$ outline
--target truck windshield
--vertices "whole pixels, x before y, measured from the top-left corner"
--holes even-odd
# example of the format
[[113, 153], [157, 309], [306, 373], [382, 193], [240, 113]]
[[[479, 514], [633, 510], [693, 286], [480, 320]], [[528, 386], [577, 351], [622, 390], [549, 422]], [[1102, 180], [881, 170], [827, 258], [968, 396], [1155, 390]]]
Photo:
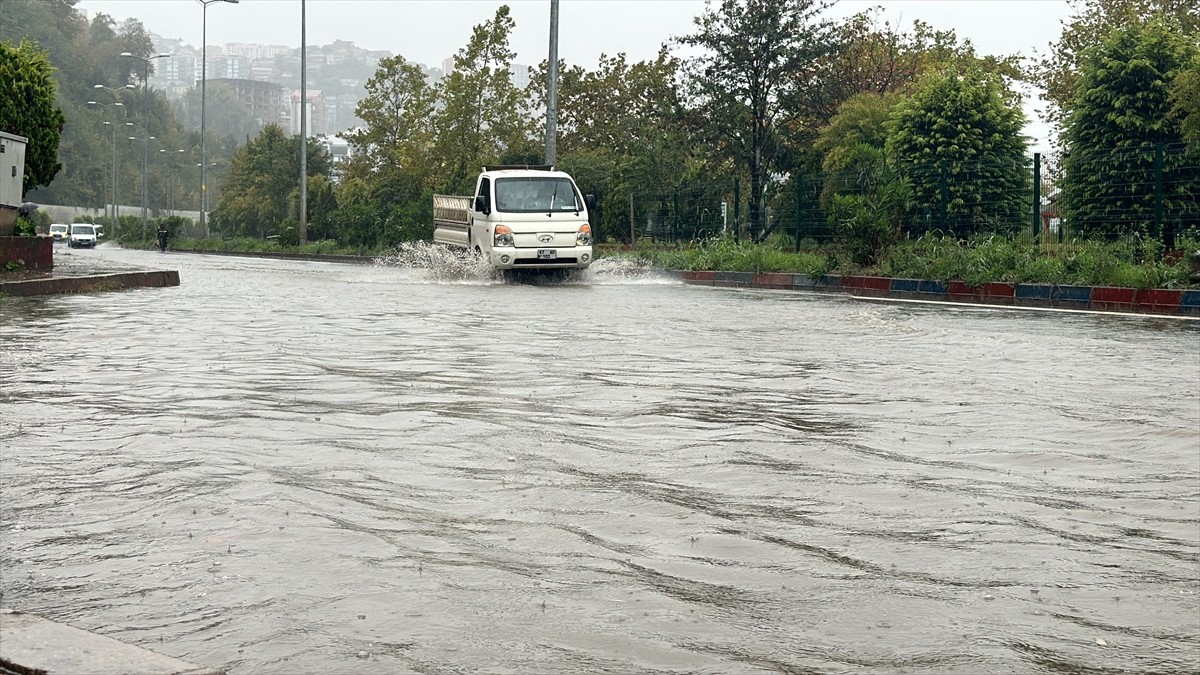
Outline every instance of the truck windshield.
[[577, 193], [571, 181], [564, 177], [522, 177], [520, 178], [500, 178], [495, 181], [496, 205], [498, 210], [506, 212], [528, 213], [541, 212], [575, 212], [581, 210]]
[[89, 235], [95, 233], [93, 226], [89, 225], [75, 225], [71, 228], [73, 234], [82, 234]]

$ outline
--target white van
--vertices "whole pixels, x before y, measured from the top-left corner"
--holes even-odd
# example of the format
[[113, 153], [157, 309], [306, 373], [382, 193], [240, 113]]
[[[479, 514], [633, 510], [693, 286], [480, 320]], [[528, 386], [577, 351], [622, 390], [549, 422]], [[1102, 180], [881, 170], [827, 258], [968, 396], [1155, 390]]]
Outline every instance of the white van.
[[503, 270], [524, 269], [583, 269], [593, 261], [592, 232], [589, 222], [589, 206], [595, 207], [591, 195], [584, 199], [570, 175], [547, 166], [486, 166], [478, 178], [474, 196], [434, 195], [434, 242], [467, 249], [486, 258], [494, 268]]
[[70, 226], [70, 232], [68, 238], [68, 243], [69, 247], [74, 248], [85, 247], [94, 248], [97, 243], [97, 237], [95, 229], [92, 224], [84, 223], [75, 223]]
[[48, 234], [55, 242], [64, 241], [69, 237], [69, 224], [55, 223], [49, 226]]

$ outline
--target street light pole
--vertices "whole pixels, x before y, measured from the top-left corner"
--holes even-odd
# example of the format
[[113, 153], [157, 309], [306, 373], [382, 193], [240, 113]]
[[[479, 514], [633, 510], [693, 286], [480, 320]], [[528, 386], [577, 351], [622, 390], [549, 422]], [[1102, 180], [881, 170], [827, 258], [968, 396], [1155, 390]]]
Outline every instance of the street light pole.
[[[105, 121], [101, 123], [112, 127], [113, 160], [112, 175], [112, 181], [114, 186], [112, 192], [113, 204], [115, 204], [116, 157], [116, 134], [115, 114], [114, 121]], [[109, 104], [102, 104], [96, 101], [87, 101], [86, 105], [104, 106], [111, 105], [111, 106], [124, 108], [123, 103], [119, 101]], [[110, 209], [106, 205], [106, 217], [110, 217]], [[104, 85], [97, 85], [98, 88]]]
[[556, 160], [557, 114], [558, 60], [558, 35], [559, 13], [559, 0], [551, 0], [548, 66], [547, 101], [546, 133], [545, 148], [545, 163], [552, 166]]
[[307, 105], [306, 78], [306, 27], [305, 0], [301, 0], [301, 90], [300, 113], [301, 117], [300, 132], [300, 198], [299, 211], [298, 242], [301, 246], [307, 243]]
[[147, 194], [148, 150], [147, 138], [149, 131], [149, 99], [148, 88], [149, 66], [152, 60], [160, 58], [168, 58], [172, 55], [165, 53], [152, 55], [151, 57], [144, 57], [135, 55], [129, 52], [123, 52], [119, 56], [134, 58], [142, 61], [144, 65], [143, 84], [143, 124], [144, 128], [142, 138], [143, 142], [142, 165], [142, 194], [141, 213], [142, 237], [146, 237], [147, 213]]
[[206, 49], [207, 42], [206, 33], [206, 21], [208, 5], [217, 2], [225, 2], [231, 4], [237, 4], [240, 0], [196, 0], [202, 4], [202, 47], [201, 110], [200, 166], [201, 170], [200, 219], [200, 228], [205, 240], [210, 236], [207, 223], [207, 194], [205, 145], [206, 129]]
[[[113, 122], [106, 122], [102, 124], [112, 126], [113, 159], [112, 178], [112, 209], [113, 237], [117, 236], [118, 223], [117, 184], [117, 173], [116, 122], [115, 114]], [[108, 87], [102, 84], [97, 84], [92, 87], [97, 90], [107, 90], [115, 96], [121, 91], [131, 88], [132, 84], [117, 88]], [[88, 101], [87, 105], [105, 106], [110, 105], [121, 108], [127, 117], [124, 102], [116, 101], [110, 104], [104, 104], [94, 101]]]
[[[177, 171], [173, 171], [177, 168], [178, 161], [170, 160], [171, 168], [173, 169], [169, 183], [169, 212], [172, 217], [175, 216], [176, 207], [175, 200], [175, 186], [177, 178]], [[165, 156], [170, 156], [166, 149], [160, 148], [159, 153]], [[177, 149], [175, 153], [183, 153], [184, 149]]]

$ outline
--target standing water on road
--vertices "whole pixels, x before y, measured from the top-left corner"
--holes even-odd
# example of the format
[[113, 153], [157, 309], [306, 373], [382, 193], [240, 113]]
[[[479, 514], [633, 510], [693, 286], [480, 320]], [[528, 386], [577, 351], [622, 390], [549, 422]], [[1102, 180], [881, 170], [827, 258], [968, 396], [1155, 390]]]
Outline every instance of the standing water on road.
[[399, 263], [362, 266], [100, 249], [70, 254], [99, 267], [178, 268], [181, 287], [0, 301], [0, 603], [233, 673], [564, 672], [680, 673], [859, 672], [1200, 672], [1200, 323], [1171, 319], [894, 304], [804, 293], [696, 287], [602, 263], [564, 284], [507, 284], [467, 272], [445, 275]]

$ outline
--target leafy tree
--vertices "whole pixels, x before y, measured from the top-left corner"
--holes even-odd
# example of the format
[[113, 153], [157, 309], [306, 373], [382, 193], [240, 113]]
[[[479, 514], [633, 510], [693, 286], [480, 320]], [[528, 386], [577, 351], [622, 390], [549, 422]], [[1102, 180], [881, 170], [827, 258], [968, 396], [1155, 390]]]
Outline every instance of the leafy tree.
[[798, 81], [790, 88], [786, 104], [791, 114], [790, 126], [794, 135], [808, 137], [828, 123], [846, 101], [860, 94], [882, 95], [910, 88], [923, 75], [931, 70], [957, 69], [960, 64], [973, 64], [988, 70], [1004, 70], [1006, 74], [1017, 74], [1016, 70], [1007, 67], [1012, 58], [977, 57], [969, 40], [961, 43], [953, 31], [937, 31], [921, 21], [914, 21], [908, 32], [878, 19], [881, 8], [873, 8], [849, 18], [835, 28], [830, 38], [832, 48], [792, 76]]
[[[582, 191], [597, 195], [603, 224], [593, 219], [599, 234], [623, 235], [628, 232], [627, 203], [631, 191], [670, 192], [681, 183], [689, 166], [690, 152], [680, 91], [677, 84], [680, 63], [663, 48], [654, 60], [629, 63], [624, 55], [601, 55], [596, 71], [560, 64], [558, 143], [559, 167], [573, 174]], [[543, 62], [526, 91], [531, 109], [538, 111], [546, 109], [547, 62]]]
[[1189, 147], [1192, 152], [1200, 152], [1200, 54], [1192, 59], [1190, 66], [1178, 74], [1171, 86], [1170, 94], [1172, 105], [1171, 115], [1179, 121], [1183, 140]]
[[[432, 119], [436, 102], [434, 89], [426, 82], [426, 77], [421, 67], [398, 56], [382, 60], [375, 74], [366, 84], [366, 95], [356, 109], [356, 115], [365, 122], [366, 127], [346, 133], [346, 137], [357, 149], [346, 168], [345, 177], [360, 180], [367, 196], [363, 201], [374, 201], [381, 209], [381, 213], [395, 206], [419, 200], [432, 185], [431, 162], [433, 143]], [[367, 237], [355, 237], [364, 243]]]
[[888, 158], [885, 148], [860, 142], [845, 149], [844, 162], [847, 169], [855, 174], [853, 181], [857, 189], [832, 194], [828, 208], [840, 241], [846, 247], [855, 263], [868, 266], [877, 263], [890, 246], [898, 240], [903, 213], [910, 206], [911, 194], [909, 184]]
[[[1154, 234], [1156, 205], [1168, 212], [1195, 214], [1195, 196], [1200, 190], [1200, 175], [1193, 161], [1188, 165], [1179, 149], [1184, 139], [1181, 116], [1172, 115], [1171, 85], [1196, 61], [1198, 49], [1194, 41], [1174, 29], [1167, 20], [1154, 19], [1113, 30], [1102, 43], [1084, 52], [1076, 92], [1067, 110], [1065, 140], [1068, 153], [1063, 163], [1062, 201], [1064, 217], [1070, 226], [1080, 231], [1111, 237], [1132, 233]], [[1165, 184], [1161, 203], [1156, 202], [1155, 162], [1161, 163]]]
[[894, 107], [904, 98], [899, 92], [888, 92], [883, 94], [865, 93], [855, 95], [842, 104], [827, 126], [821, 130], [815, 143], [815, 149], [821, 153], [824, 179], [821, 197], [822, 208], [829, 209], [834, 195], [844, 193], [861, 193], [863, 188], [858, 179], [868, 170], [857, 165], [863, 159], [874, 165], [877, 161], [875, 156], [862, 150], [863, 146], [882, 150], [886, 149], [888, 136], [887, 121]]
[[49, 184], [62, 167], [57, 155], [65, 119], [61, 109], [55, 105], [56, 85], [48, 56], [37, 48], [33, 42], [23, 41], [15, 47], [0, 42], [0, 109], [0, 130], [28, 138], [25, 157], [23, 192]]
[[515, 53], [509, 48], [509, 37], [515, 25], [507, 5], [501, 5], [491, 20], [475, 26], [469, 43], [456, 54], [454, 71], [441, 82], [438, 93], [444, 106], [433, 116], [437, 136], [434, 159], [442, 168], [440, 189], [457, 193], [472, 191], [474, 177], [483, 164], [497, 161], [507, 149], [524, 145], [526, 125], [520, 116], [521, 92], [511, 82], [510, 71]]
[[[229, 236], [252, 236], [260, 238], [279, 233], [287, 219], [297, 217], [301, 136], [288, 137], [277, 124], [268, 124], [259, 135], [234, 153], [228, 174], [222, 185], [220, 200], [212, 213], [213, 228]], [[330, 163], [328, 152], [316, 140], [308, 139], [306, 169], [310, 177], [319, 175], [328, 178]]]
[[1144, 22], [1156, 16], [1167, 20], [1181, 35], [1194, 38], [1200, 33], [1200, 15], [1193, 0], [1067, 0], [1075, 10], [1070, 22], [1066, 24], [1058, 41], [1050, 45], [1050, 52], [1032, 66], [1032, 75], [1040, 81], [1045, 89], [1045, 97], [1051, 104], [1047, 117], [1056, 124], [1061, 124], [1076, 94], [1078, 81], [1083, 71], [1084, 54], [1086, 50], [1102, 42], [1113, 29]]
[[827, 53], [831, 24], [818, 16], [828, 6], [820, 0], [722, 0], [718, 9], [709, 8], [695, 20], [697, 32], [677, 39], [680, 45], [702, 49], [705, 53], [692, 62], [688, 80], [693, 105], [712, 133], [712, 144], [744, 166], [750, 178], [749, 223], [752, 230], [762, 231], [761, 207], [767, 174], [775, 168], [779, 146], [777, 125], [784, 110], [780, 100], [788, 96], [787, 86], [798, 86], [793, 76]]
[[1030, 177], [1027, 167], [1026, 138], [1021, 134], [1025, 119], [1019, 107], [1012, 102], [999, 76], [968, 67], [963, 74], [932, 72], [925, 75], [910, 96], [897, 103], [888, 122], [888, 149], [899, 167], [903, 168], [910, 182], [915, 212], [910, 213], [930, 225], [941, 225], [943, 220], [959, 236], [981, 229], [1014, 229], [1024, 222]]
[[[141, 203], [141, 148], [131, 146], [126, 136], [142, 134], [143, 112], [148, 110], [151, 133], [161, 148], [186, 148], [190, 144], [164, 105], [160, 94], [154, 91], [145, 102], [140, 91], [101, 91], [95, 85], [115, 90], [141, 77], [143, 70], [138, 60], [118, 57], [120, 53], [149, 54], [151, 49], [149, 34], [137, 20], [116, 24], [109, 15], [99, 13], [89, 21], [75, 6], [77, 0], [0, 0], [0, 39], [14, 45], [26, 38], [46, 47], [56, 86], [56, 103], [62, 111], [64, 120], [56, 156], [62, 167], [51, 184], [32, 189], [26, 197], [34, 201], [97, 207], [111, 200], [113, 144], [112, 127], [101, 123], [136, 122], [136, 129], [122, 129], [118, 137], [118, 186], [121, 190], [120, 201], [125, 204]], [[169, 204], [172, 200], [194, 202], [200, 181], [191, 179], [190, 162], [180, 170], [186, 178], [177, 192], [155, 167], [156, 148], [150, 148], [151, 170], [148, 176], [149, 204]], [[111, 105], [121, 101], [123, 108]]]

